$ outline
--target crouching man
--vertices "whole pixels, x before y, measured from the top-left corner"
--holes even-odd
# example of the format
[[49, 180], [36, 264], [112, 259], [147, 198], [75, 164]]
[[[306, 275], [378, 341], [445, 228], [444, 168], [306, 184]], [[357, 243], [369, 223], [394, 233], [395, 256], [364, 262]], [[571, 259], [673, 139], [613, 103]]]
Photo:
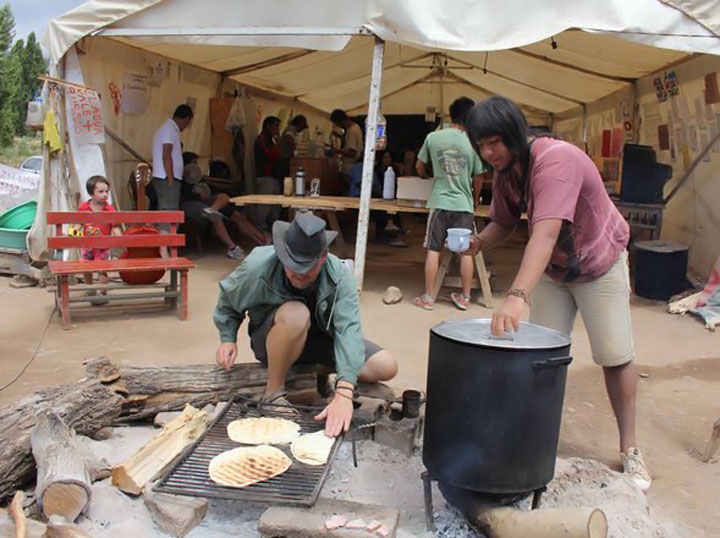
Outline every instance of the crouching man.
[[335, 371], [337, 376], [334, 396], [325, 409], [314, 418], [326, 421], [325, 431], [328, 436], [336, 436], [349, 429], [353, 412], [353, 391], [358, 381], [370, 383], [392, 379], [397, 374], [397, 364], [392, 356], [376, 344], [363, 338], [361, 331], [359, 300], [355, 281], [351, 273], [337, 257], [328, 253], [328, 247], [338, 232], [326, 231], [324, 220], [309, 214], [298, 214], [292, 223], [276, 221], [273, 226], [273, 245], [255, 248], [240, 266], [220, 283], [220, 293], [214, 316], [221, 342], [216, 354], [217, 364], [228, 371], [237, 358], [237, 333], [246, 313], [249, 317], [250, 344], [257, 360], [268, 368], [268, 380], [263, 401], [286, 405], [285, 379], [292, 364], [319, 364], [320, 372]]

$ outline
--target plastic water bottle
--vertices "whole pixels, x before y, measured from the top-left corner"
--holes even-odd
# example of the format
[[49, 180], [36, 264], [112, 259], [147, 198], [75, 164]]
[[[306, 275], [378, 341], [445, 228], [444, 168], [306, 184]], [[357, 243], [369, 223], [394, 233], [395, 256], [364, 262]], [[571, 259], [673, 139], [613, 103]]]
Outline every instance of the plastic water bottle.
[[305, 196], [305, 172], [303, 166], [298, 166], [295, 178], [295, 196]]
[[[378, 151], [384, 150], [387, 145], [387, 121], [385, 117], [378, 111], [377, 122], [376, 134], [375, 141], [375, 149]], [[368, 119], [366, 119], [365, 123], [367, 131], [368, 123]]]
[[391, 166], [388, 166], [384, 174], [383, 189], [383, 199], [389, 200], [393, 200], [395, 197], [395, 173]]
[[387, 121], [385, 117], [378, 111], [377, 127], [376, 136], [376, 144], [375, 146], [376, 150], [380, 151], [385, 149], [387, 145]]

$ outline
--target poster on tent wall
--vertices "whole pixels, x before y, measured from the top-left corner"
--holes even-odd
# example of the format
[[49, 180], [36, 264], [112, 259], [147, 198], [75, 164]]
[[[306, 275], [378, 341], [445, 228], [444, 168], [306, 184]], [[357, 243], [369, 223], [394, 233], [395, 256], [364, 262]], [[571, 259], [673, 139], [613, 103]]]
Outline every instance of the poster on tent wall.
[[74, 128], [74, 132], [76, 139], [79, 144], [100, 144], [105, 142], [104, 127], [101, 104], [98, 93], [93, 89], [76, 86], [68, 86], [67, 91], [70, 98], [71, 106], [71, 112]]
[[139, 115], [145, 113], [147, 102], [148, 76], [144, 74], [136, 73], [125, 73], [123, 77], [123, 84], [121, 98], [121, 112], [125, 115]]

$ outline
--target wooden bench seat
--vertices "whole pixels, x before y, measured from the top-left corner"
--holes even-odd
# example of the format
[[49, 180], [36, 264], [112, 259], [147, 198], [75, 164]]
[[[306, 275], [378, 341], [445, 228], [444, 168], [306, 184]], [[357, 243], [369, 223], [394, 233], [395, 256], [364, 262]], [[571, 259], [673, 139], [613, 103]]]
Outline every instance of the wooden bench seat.
[[[184, 213], [180, 211], [110, 211], [106, 212], [48, 212], [47, 223], [55, 226], [55, 236], [48, 238], [48, 247], [56, 250], [56, 258], [62, 258], [62, 250], [72, 249], [165, 248], [170, 252], [168, 257], [157, 257], [99, 260], [68, 260], [55, 259], [49, 262], [49, 270], [57, 277], [56, 300], [65, 330], [70, 328], [70, 303], [93, 302], [93, 296], [70, 296], [72, 291], [84, 291], [148, 288], [164, 288], [164, 290], [145, 293], [121, 293], [104, 295], [102, 299], [115, 300], [162, 298], [172, 307], [178, 309], [181, 321], [188, 318], [188, 272], [196, 266], [191, 260], [177, 255], [177, 248], [185, 245], [185, 236], [177, 233], [177, 228], [184, 220]], [[156, 270], [170, 271], [170, 282], [166, 284], [136, 285], [107, 285], [70, 287], [70, 277], [76, 274], [102, 272], [135, 272]], [[168, 226], [168, 232], [160, 234], [152, 233], [127, 235], [75, 236], [64, 234], [64, 227], [85, 224], [103, 225], [138, 224], [164, 224]]]

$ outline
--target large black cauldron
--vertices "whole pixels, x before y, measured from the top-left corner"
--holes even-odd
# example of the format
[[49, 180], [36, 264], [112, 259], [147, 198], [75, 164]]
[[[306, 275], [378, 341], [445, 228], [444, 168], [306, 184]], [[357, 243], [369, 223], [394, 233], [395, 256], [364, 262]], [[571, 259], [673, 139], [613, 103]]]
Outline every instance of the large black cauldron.
[[570, 339], [562, 333], [524, 322], [517, 333], [499, 338], [491, 336], [489, 319], [448, 320], [431, 329], [427, 385], [426, 421], [424, 435], [423, 461], [432, 479], [479, 492], [505, 494], [525, 493], [542, 488], [553, 479], [568, 364], [573, 360], [569, 357]]

